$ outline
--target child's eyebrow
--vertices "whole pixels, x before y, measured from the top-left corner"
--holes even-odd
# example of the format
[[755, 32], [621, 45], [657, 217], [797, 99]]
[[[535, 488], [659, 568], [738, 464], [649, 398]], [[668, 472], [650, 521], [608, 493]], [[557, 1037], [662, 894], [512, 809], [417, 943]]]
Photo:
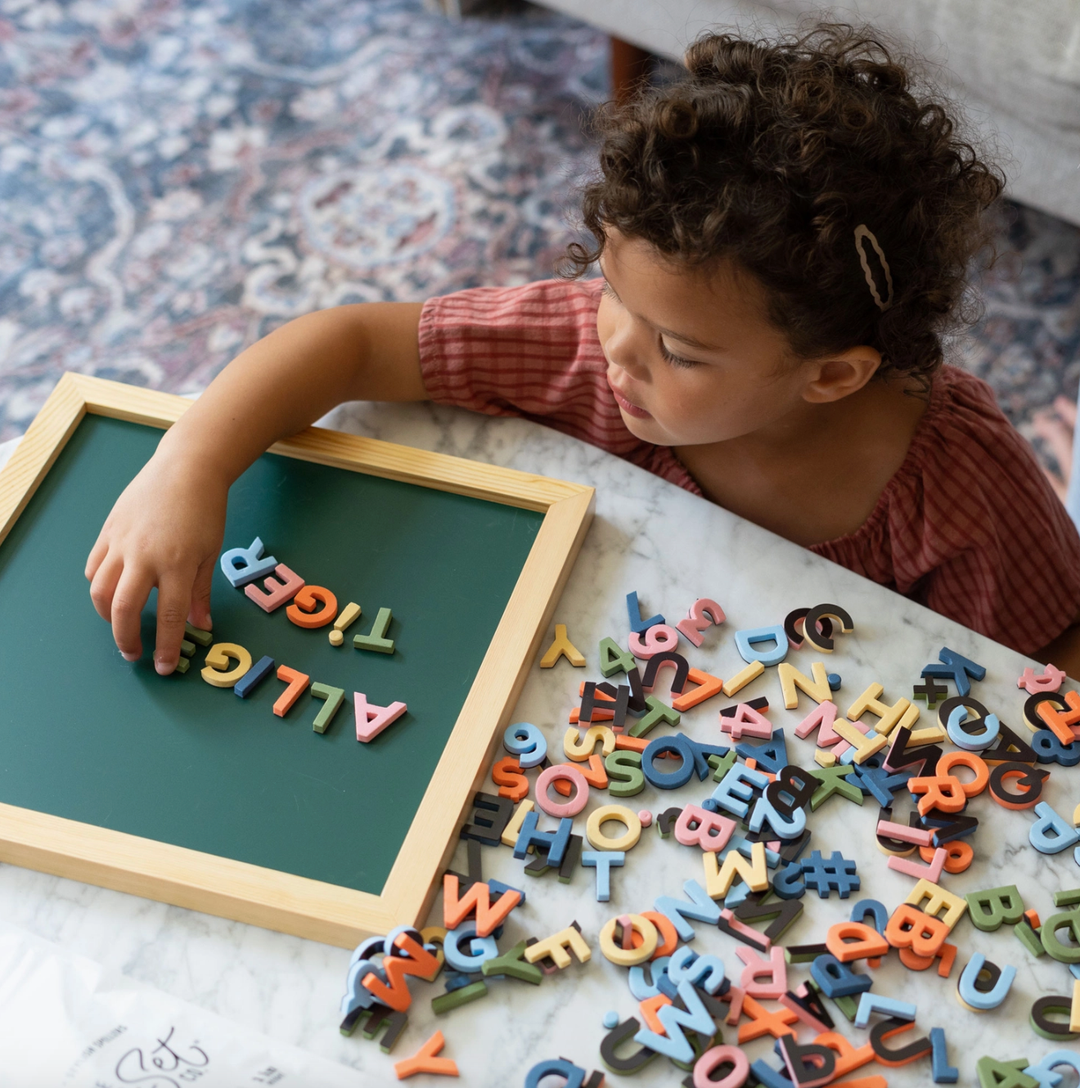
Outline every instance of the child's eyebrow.
[[[719, 351], [724, 350], [716, 345], [710, 345], [676, 331], [659, 326], [653, 325], [647, 319], [643, 319], [661, 334], [701, 350], [710, 351]], [[601, 272], [609, 290], [616, 300], [622, 303], [621, 298], [600, 265]]]

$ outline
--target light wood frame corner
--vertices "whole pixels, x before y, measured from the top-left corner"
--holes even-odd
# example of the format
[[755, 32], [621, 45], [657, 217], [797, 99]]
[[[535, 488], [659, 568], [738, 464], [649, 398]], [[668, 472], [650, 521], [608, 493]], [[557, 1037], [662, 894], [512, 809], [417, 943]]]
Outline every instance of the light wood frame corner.
[[[509, 718], [592, 519], [595, 502], [594, 488], [312, 427], [270, 448], [278, 454], [543, 512], [544, 520], [382, 892], [375, 895], [0, 803], [0, 860], [340, 946], [351, 947], [363, 937], [402, 924], [423, 924], [475, 791], [481, 786], [499, 735]], [[168, 429], [193, 403], [185, 398], [67, 372], [62, 377], [0, 475], [0, 546], [83, 418], [90, 413]]]

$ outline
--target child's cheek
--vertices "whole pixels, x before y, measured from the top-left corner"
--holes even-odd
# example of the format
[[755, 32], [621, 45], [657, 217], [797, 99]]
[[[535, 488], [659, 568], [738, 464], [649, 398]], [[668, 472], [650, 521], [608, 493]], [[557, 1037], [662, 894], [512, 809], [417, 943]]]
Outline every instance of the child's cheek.
[[681, 418], [688, 419], [706, 418], [715, 419], [717, 414], [730, 410], [729, 398], [725, 393], [722, 383], [718, 381], [715, 373], [710, 373], [704, 367], [681, 371], [673, 375], [670, 385], [670, 402]]

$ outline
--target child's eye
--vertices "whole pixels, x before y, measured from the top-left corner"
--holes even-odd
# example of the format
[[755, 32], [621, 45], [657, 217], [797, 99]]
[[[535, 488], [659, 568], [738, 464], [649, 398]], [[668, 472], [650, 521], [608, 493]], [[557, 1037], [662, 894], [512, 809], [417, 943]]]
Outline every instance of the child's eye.
[[660, 342], [660, 351], [663, 358], [669, 363], [675, 366], [686, 368], [693, 367], [699, 365], [696, 360], [690, 360], [674, 354], [668, 350], [662, 340]]
[[[678, 356], [669, 351], [661, 340], [659, 344], [661, 356], [671, 365], [683, 368], [689, 368], [700, 365], [697, 361]], [[601, 292], [621, 305], [620, 300], [605, 278]]]

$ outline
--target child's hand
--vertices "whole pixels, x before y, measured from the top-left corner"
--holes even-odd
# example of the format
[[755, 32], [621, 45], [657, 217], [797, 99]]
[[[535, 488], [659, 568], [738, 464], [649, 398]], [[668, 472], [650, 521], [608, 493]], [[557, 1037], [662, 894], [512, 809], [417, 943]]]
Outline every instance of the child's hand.
[[116, 644], [127, 661], [137, 660], [142, 652], [140, 632], [142, 610], [153, 587], [158, 588], [155, 667], [162, 676], [173, 672], [177, 663], [186, 620], [203, 630], [211, 627], [209, 602], [212, 574], [222, 544], [229, 482], [216, 474], [197, 471], [188, 460], [163, 457], [159, 451], [124, 490], [111, 511], [88, 558], [85, 573], [91, 584], [91, 598], [98, 613], [111, 624]]
[[119, 497], [88, 557], [86, 572], [95, 609], [112, 627], [116, 644], [127, 660], [141, 656], [141, 612], [153, 587], [158, 588], [155, 664], [159, 674], [171, 674], [178, 660], [186, 619], [203, 630], [211, 627], [209, 600], [212, 575], [222, 544], [229, 486], [274, 442], [299, 431], [345, 400], [418, 401], [428, 399], [420, 368], [418, 333], [422, 303], [362, 303], [333, 308], [296, 318], [246, 349], [218, 375], [202, 395], [164, 435], [153, 458]]
[[1060, 471], [1055, 473], [1043, 465], [1042, 469], [1058, 497], [1064, 502], [1068, 493], [1073, 455], [1073, 447], [1077, 425], [1077, 403], [1063, 396], [1057, 396], [1051, 408], [1037, 411], [1033, 418], [1033, 431], [1044, 440], [1058, 463]]

